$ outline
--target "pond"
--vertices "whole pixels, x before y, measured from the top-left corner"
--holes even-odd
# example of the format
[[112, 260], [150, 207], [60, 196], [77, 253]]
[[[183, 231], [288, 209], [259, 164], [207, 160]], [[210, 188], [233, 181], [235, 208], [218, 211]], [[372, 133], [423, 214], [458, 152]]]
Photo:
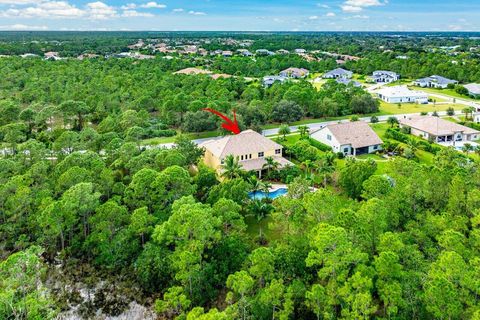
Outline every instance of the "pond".
[[278, 197], [286, 195], [288, 192], [289, 191], [285, 188], [280, 188], [268, 193], [262, 191], [250, 192], [249, 194], [249, 198], [252, 199], [257, 200], [261, 200], [265, 198], [274, 199], [278, 198]]

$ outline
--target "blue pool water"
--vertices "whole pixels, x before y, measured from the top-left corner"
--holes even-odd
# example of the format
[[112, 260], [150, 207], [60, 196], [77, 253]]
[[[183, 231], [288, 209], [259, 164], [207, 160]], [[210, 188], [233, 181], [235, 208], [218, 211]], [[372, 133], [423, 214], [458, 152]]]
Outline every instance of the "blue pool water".
[[251, 199], [260, 200], [266, 198], [274, 199], [287, 194], [288, 192], [289, 191], [285, 188], [280, 188], [270, 193], [268, 193], [268, 194], [262, 191], [252, 192], [249, 193], [249, 198]]

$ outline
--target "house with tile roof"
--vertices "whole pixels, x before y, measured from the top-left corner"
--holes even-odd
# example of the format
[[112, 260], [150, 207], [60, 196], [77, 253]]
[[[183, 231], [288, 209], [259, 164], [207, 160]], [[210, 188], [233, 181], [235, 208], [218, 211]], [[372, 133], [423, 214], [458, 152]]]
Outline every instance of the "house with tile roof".
[[307, 69], [301, 68], [296, 68], [292, 67], [281, 71], [279, 75], [286, 78], [303, 78], [309, 75], [309, 71]]
[[347, 156], [357, 156], [357, 155], [374, 153], [381, 150], [383, 142], [370, 126], [365, 121], [355, 121], [328, 125], [311, 133], [311, 138], [331, 147], [334, 152], [341, 152]]
[[216, 139], [209, 140], [200, 144], [200, 147], [204, 148], [205, 152], [203, 160], [206, 165], [214, 169], [220, 174], [222, 171], [222, 167], [227, 156], [232, 155], [238, 159], [239, 163], [245, 171], [255, 171], [260, 178], [262, 175], [263, 167], [266, 162], [266, 157], [272, 157], [278, 163], [280, 168], [294, 165], [289, 161], [282, 157], [283, 147], [275, 142], [252, 130], [247, 130], [235, 135], [231, 135]]
[[449, 121], [433, 116], [413, 116], [399, 120], [400, 127], [405, 127], [409, 129], [411, 134], [433, 141], [444, 144], [455, 145], [455, 142], [461, 142], [478, 140], [480, 137], [480, 132], [474, 129]]
[[449, 84], [458, 84], [459, 82], [455, 80], [453, 80], [440, 76], [436, 75], [432, 75], [432, 76], [424, 78], [418, 79], [414, 82], [415, 86], [434, 88], [439, 88], [443, 89], [447, 88]]

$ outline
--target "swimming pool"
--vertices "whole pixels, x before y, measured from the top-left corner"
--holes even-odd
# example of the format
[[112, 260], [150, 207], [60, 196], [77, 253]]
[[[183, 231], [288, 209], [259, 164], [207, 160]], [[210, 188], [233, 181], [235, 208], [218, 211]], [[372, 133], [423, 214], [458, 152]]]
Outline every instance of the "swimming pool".
[[288, 192], [289, 191], [285, 188], [280, 188], [276, 190], [269, 193], [266, 193], [262, 191], [252, 192], [249, 193], [249, 198], [252, 199], [256, 200], [260, 200], [265, 198], [274, 199], [278, 198], [278, 197], [286, 195]]

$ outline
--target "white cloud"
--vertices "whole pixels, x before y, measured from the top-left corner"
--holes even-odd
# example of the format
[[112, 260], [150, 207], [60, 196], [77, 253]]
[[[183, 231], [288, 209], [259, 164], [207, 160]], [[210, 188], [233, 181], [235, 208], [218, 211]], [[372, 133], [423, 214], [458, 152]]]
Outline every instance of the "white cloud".
[[16, 24], [12, 25], [0, 26], [0, 30], [36, 30], [34, 31], [43, 30], [48, 30], [48, 27], [46, 26], [33, 26], [21, 24]]
[[360, 19], [369, 19], [370, 17], [366, 15], [354, 15], [353, 18]]
[[316, 20], [320, 17], [316, 16], [311, 16], [310, 15], [309, 20]]
[[328, 17], [334, 17], [337, 15], [333, 12], [330, 12], [325, 15]]
[[154, 17], [154, 15], [150, 13], [143, 12], [139, 12], [135, 10], [124, 10], [121, 16], [124, 17]]
[[188, 12], [189, 14], [194, 15], [206, 15], [206, 14], [205, 12], [195, 11], [192, 10]]
[[341, 5], [342, 10], [346, 12], [359, 12], [368, 7], [381, 6], [388, 4], [388, 0], [346, 0], [343, 5]]
[[37, 4], [43, 1], [41, 0], [0, 0], [0, 4], [16, 5], [33, 4]]
[[173, 9], [173, 12], [182, 12], [186, 11], [182, 8], [177, 8]]
[[348, 5], [342, 5], [341, 7], [344, 12], [348, 12], [350, 13], [355, 12], [359, 12], [363, 10], [361, 7], [359, 7]]
[[56, 1], [44, 0], [36, 5], [23, 8], [11, 8], [0, 12], [0, 17], [7, 18], [36, 18], [55, 19], [78, 18], [82, 18], [96, 20], [103, 20], [118, 17], [118, 14], [115, 8], [111, 7], [100, 1], [87, 3], [85, 7], [81, 9], [65, 1]]
[[166, 8], [166, 5], [164, 4], [160, 4], [156, 2], [152, 1], [154, 2], [150, 2], [140, 5], [141, 8], [162, 8], [160, 9]]
[[91, 19], [98, 20], [103, 20], [113, 18], [118, 16], [116, 10], [112, 7], [100, 1], [89, 3], [86, 5], [87, 9], [87, 17]]
[[120, 7], [122, 8], [120, 9], [125, 10], [131, 10], [137, 8], [137, 5], [134, 3], [129, 3]]

